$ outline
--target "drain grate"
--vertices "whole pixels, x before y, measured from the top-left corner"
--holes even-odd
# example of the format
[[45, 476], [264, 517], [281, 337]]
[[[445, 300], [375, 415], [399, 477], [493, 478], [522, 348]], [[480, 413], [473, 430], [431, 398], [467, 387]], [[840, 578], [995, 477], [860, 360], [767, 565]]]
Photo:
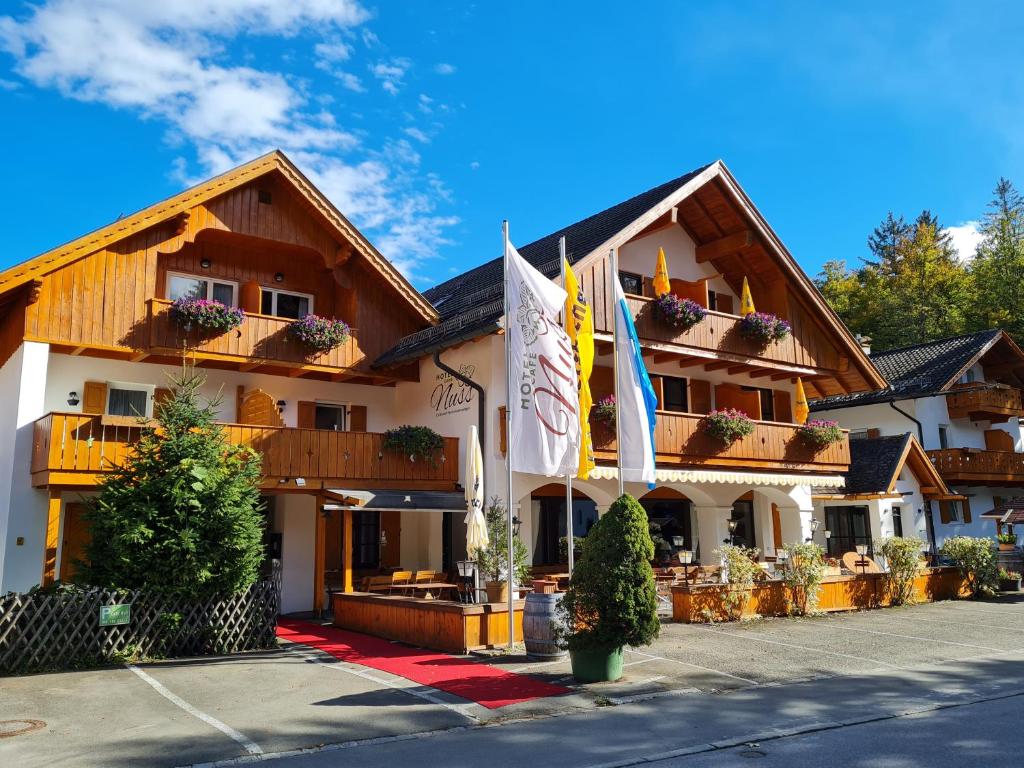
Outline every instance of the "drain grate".
[[21, 735], [35, 731], [44, 728], [46, 725], [45, 721], [32, 719], [16, 719], [14, 720], [4, 720], [0, 721], [0, 738], [7, 738]]

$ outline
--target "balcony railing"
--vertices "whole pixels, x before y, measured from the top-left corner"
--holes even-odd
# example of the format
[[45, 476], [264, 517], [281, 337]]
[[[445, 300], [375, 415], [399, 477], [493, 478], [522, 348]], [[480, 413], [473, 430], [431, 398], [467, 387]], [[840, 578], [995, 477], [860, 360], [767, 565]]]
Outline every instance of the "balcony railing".
[[[424, 489], [453, 488], [458, 478], [458, 438], [444, 438], [443, 452], [435, 462], [416, 461], [383, 449], [383, 434], [229, 424], [223, 424], [228, 442], [251, 446], [262, 455], [264, 477], [273, 482], [280, 478], [302, 478], [319, 481], [377, 483], [423, 483]], [[100, 475], [126, 459], [141, 433], [140, 427], [116, 423], [116, 418], [76, 413], [53, 412], [35, 421], [31, 469], [34, 485], [93, 485]]]
[[939, 473], [948, 484], [959, 485], [1015, 485], [1024, 483], [1024, 454], [1014, 452], [958, 448], [933, 450], [927, 452]]
[[[655, 436], [656, 460], [660, 467], [682, 467], [686, 466], [744, 468], [765, 470], [834, 473], [847, 471], [850, 461], [849, 439], [846, 432], [840, 442], [821, 448], [809, 444], [799, 433], [799, 425], [774, 422], [757, 421], [751, 434], [727, 446], [706, 434], [701, 427], [702, 415], [658, 411]], [[615, 462], [616, 445], [614, 431], [592, 421], [596, 459]]]
[[170, 317], [169, 310], [171, 302], [163, 299], [149, 299], [149, 344], [156, 351], [180, 350], [186, 340], [189, 351], [205, 357], [255, 364], [271, 364], [328, 369], [350, 369], [364, 359], [354, 332], [343, 345], [323, 353], [311, 352], [289, 335], [290, 319], [258, 314], [247, 314], [240, 328], [224, 333], [212, 335], [204, 335], [194, 330], [187, 334]]
[[953, 390], [947, 396], [947, 407], [950, 418], [968, 418], [975, 421], [1005, 422], [1012, 418], [1024, 416], [1024, 409], [1020, 390], [1007, 387], [990, 387], [965, 390]]

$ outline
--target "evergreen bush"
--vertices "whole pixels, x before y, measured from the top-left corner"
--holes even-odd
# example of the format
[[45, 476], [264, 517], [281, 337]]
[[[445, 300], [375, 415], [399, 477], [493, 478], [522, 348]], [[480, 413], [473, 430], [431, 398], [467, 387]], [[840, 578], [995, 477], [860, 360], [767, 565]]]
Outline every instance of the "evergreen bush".
[[143, 427], [141, 436], [122, 465], [113, 467], [100, 483], [98, 495], [89, 501], [87, 513], [92, 533], [82, 571], [84, 583], [111, 588], [145, 588], [157, 593], [194, 599], [235, 594], [256, 581], [263, 556], [263, 519], [259, 485], [262, 470], [260, 456], [250, 448], [229, 444], [221, 427], [215, 423], [217, 401], [200, 402], [199, 390], [204, 380], [188, 368], [173, 383], [173, 396], [155, 406], [156, 427]]
[[[480, 573], [486, 581], [495, 582], [504, 580], [508, 565], [508, 526], [507, 509], [496, 496], [492, 498], [484, 513], [488, 535], [488, 544], [486, 548], [474, 550], [471, 554], [476, 561]], [[524, 586], [530, 581], [530, 571], [528, 560], [529, 554], [526, 546], [519, 536], [513, 536], [513, 580], [516, 585]]]
[[635, 647], [649, 644], [657, 637], [660, 627], [657, 615], [657, 596], [651, 562], [654, 556], [654, 546], [649, 533], [647, 514], [634, 497], [624, 493], [592, 527], [586, 538], [568, 589], [563, 598], [560, 609], [570, 630], [566, 639], [569, 650], [609, 652], [627, 645]]

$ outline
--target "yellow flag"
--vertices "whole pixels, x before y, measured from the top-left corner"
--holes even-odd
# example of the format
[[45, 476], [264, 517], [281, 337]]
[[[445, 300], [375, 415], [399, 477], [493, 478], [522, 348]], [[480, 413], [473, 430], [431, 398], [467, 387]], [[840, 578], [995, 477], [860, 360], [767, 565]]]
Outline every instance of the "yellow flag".
[[670, 282], [664, 249], [659, 247], [653, 285], [655, 295], [660, 297], [671, 292]]
[[577, 372], [579, 398], [580, 434], [580, 457], [578, 475], [578, 479], [587, 479], [595, 464], [589, 420], [590, 411], [593, 404], [589, 381], [593, 367], [594, 357], [594, 340], [593, 321], [591, 309], [567, 260], [565, 264], [565, 289], [567, 293], [565, 308], [566, 330], [573, 346]]
[[795, 419], [798, 424], [803, 424], [807, 421], [809, 414], [809, 405], [803, 388], [802, 379], [798, 377], [796, 383], [795, 407], [794, 412]]
[[745, 316], [756, 311], [750, 290], [747, 278], [744, 276], [742, 287], [740, 316]]

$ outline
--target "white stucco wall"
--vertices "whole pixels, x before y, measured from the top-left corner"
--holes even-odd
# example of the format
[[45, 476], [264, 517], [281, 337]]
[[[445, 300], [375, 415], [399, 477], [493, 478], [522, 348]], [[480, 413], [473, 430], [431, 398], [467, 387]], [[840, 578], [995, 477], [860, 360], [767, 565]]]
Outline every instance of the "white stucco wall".
[[282, 534], [282, 613], [313, 611], [316, 520], [315, 496], [305, 494], [283, 494], [275, 497], [272, 530]]

